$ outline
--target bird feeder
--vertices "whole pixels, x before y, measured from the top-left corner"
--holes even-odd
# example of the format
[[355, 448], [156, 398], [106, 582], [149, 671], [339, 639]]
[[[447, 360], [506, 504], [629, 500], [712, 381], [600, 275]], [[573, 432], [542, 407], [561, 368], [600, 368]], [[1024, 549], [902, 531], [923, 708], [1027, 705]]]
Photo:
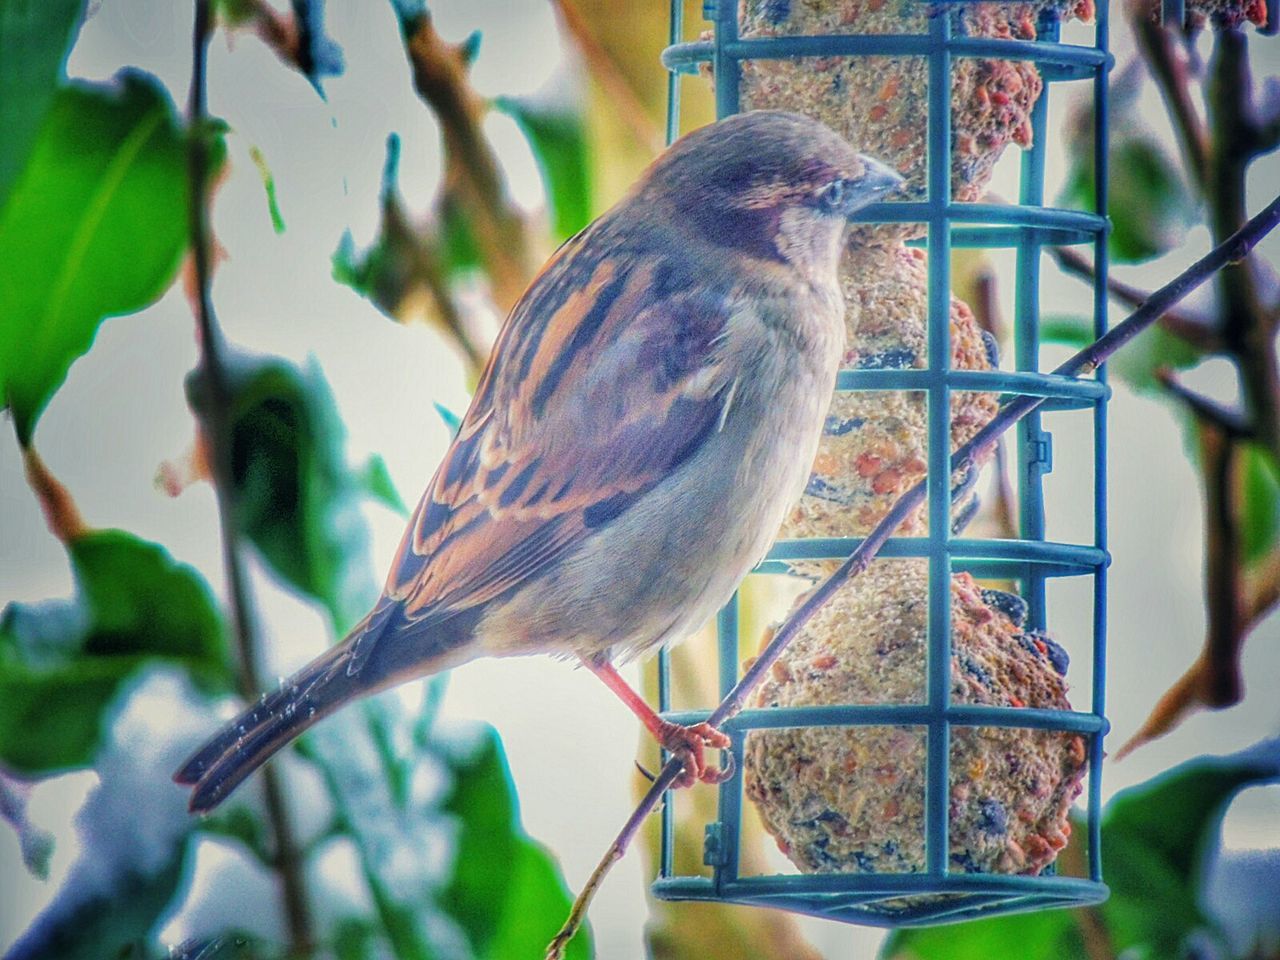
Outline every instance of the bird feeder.
[[[1099, 771], [1103, 759], [1107, 548], [1105, 462], [1107, 385], [1102, 371], [1092, 378], [1065, 378], [1039, 370], [1040, 270], [1046, 245], [1090, 245], [1097, 270], [1091, 305], [1095, 334], [1106, 330], [1106, 235], [1108, 33], [1106, 0], [1093, 11], [1092, 44], [1061, 42], [1060, 3], [1004, 4], [1035, 20], [1034, 30], [990, 35], [965, 28], [974, 4], [904, 2], [921, 15], [903, 19], [904, 29], [857, 32], [859, 16], [885, 3], [828, 3], [845, 11], [840, 31], [820, 34], [752, 29], [751, 13], [788, 19], [801, 0], [707, 0], [703, 12], [711, 28], [701, 41], [683, 43], [682, 2], [672, 0], [670, 45], [661, 58], [669, 73], [669, 140], [678, 134], [680, 76], [711, 71], [718, 117], [756, 107], [805, 110], [802, 105], [744, 96], [744, 80], [779, 62], [856, 65], [844, 78], [827, 77], [828, 91], [875, 118], [875, 100], [893, 95], [844, 88], [861, 58], [913, 58], [921, 67], [920, 170], [915, 193], [868, 207], [858, 219], [887, 235], [908, 239], [923, 286], [921, 313], [927, 362], [880, 362], [841, 370], [835, 400], [868, 392], [909, 392], [921, 405], [921, 472], [927, 464], [928, 500], [914, 535], [894, 535], [879, 556], [927, 571], [920, 601], [922, 691], [918, 702], [751, 706], [727, 722], [736, 773], [718, 788], [717, 813], [706, 829], [705, 870], [683, 875], [675, 870], [675, 817], [670, 795], [662, 810], [660, 868], [652, 890], [660, 899], [714, 901], [773, 907], [840, 921], [877, 926], [917, 926], [1030, 910], [1098, 903], [1108, 895], [1101, 876]], [[882, 872], [874, 858], [773, 875], [743, 875], [740, 852], [749, 799], [743, 790], [749, 738], [804, 728], [913, 730], [920, 737], [920, 852], [916, 861]], [[953, 748], [969, 731], [980, 729], [1058, 732], [1080, 743], [1086, 830], [1076, 830], [1069, 844], [1081, 852], [1084, 877], [960, 862], [952, 846]], [[1087, 688], [1088, 710], [955, 702], [953, 668], [956, 575], [1015, 583], [1020, 597], [1016, 628], [1038, 637], [1047, 625], [1046, 583], [1055, 577], [1092, 580], [1092, 638], [1070, 637], [1078, 660], [1086, 649], [1093, 660]], [[1025, 418], [1010, 439], [1016, 449], [1017, 538], [989, 540], [965, 535], [955, 508], [968, 493], [949, 473], [957, 398], [986, 395], [992, 403], [1021, 394], [1047, 398], [1044, 410], [1068, 410], [1091, 420], [1093, 529], [1089, 543], [1048, 541], [1042, 478], [1051, 469], [1050, 440], [1038, 411]], [[1018, 203], [993, 204], [952, 176], [965, 157], [988, 172], [995, 157], [982, 157], [969, 129], [956, 130], [953, 95], [975, 63], [997, 73], [1010, 63], [1023, 71], [998, 95], [1017, 94], [1028, 79], [1037, 84], [1015, 139], [1023, 147]], [[958, 367], [956, 337], [967, 336], [951, 294], [951, 251], [962, 246], [1012, 250], [1015, 267], [1012, 371], [984, 361]], [[1062, 83], [1092, 86], [1096, 213], [1056, 208], [1043, 202], [1049, 85]], [[794, 526], [775, 545], [755, 573], [776, 573], [842, 560], [860, 543], [860, 537], [795, 535]], [[723, 696], [742, 675], [737, 596], [718, 615], [719, 689]], [[687, 724], [706, 719], [708, 711], [670, 711], [669, 666], [665, 652], [659, 660], [659, 707], [668, 719]], [[888, 157], [855, 138], [856, 147], [902, 167], [903, 157]]]

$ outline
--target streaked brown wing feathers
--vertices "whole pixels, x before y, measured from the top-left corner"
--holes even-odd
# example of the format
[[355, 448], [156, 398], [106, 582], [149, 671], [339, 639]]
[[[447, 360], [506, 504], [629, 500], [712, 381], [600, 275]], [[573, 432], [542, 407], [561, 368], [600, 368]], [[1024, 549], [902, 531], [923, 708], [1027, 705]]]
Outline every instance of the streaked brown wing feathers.
[[597, 263], [570, 250], [552, 262], [513, 311], [458, 434], [416, 512], [387, 585], [387, 594], [403, 601], [410, 617], [434, 616], [488, 601], [533, 575], [595, 527], [612, 520], [695, 451], [719, 423], [729, 384], [720, 376], [715, 349], [729, 316], [727, 297], [664, 284], [663, 297], [654, 302], [654, 275], [665, 266], [663, 256], [616, 258]]

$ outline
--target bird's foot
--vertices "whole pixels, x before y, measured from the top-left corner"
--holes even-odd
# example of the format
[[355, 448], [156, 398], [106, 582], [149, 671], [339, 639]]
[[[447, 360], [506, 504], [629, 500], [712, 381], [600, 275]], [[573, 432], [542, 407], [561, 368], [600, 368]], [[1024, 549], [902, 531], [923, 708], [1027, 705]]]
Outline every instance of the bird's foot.
[[676, 787], [689, 787], [699, 782], [714, 784], [723, 783], [733, 775], [733, 759], [731, 753], [724, 769], [714, 766], [708, 766], [705, 759], [706, 748], [727, 749], [731, 742], [727, 735], [705, 722], [685, 726], [662, 720], [662, 725], [656, 736], [662, 747], [683, 763], [683, 771], [675, 783]]

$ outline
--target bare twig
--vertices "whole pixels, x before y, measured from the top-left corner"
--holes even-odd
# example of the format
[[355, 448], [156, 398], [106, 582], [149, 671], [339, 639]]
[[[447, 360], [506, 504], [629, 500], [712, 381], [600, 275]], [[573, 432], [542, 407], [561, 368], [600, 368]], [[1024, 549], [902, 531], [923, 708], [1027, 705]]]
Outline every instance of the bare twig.
[[[239, 656], [238, 683], [242, 697], [252, 702], [262, 691], [257, 662], [257, 642], [250, 587], [240, 554], [232, 469], [231, 414], [233, 399], [222, 354], [223, 342], [211, 299], [212, 236], [209, 221], [209, 180], [210, 176], [206, 84], [207, 49], [213, 25], [209, 0], [196, 0], [193, 34], [193, 64], [188, 106], [188, 136], [189, 224], [194, 280], [194, 303], [201, 348], [199, 368], [211, 398], [202, 425], [210, 441], [212, 477], [218, 504], [224, 563], [229, 589], [229, 599]], [[263, 771], [267, 812], [274, 836], [276, 860], [292, 951], [300, 957], [309, 954], [312, 942], [310, 910], [297, 847], [277, 772], [270, 766]]]
[[[1016, 499], [1010, 478], [1006, 443], [1002, 437], [997, 441], [993, 459], [996, 500], [994, 507], [995, 522], [1001, 537], [1012, 539], [1018, 537], [1018, 527], [1016, 519]], [[984, 267], [975, 279], [976, 294], [972, 308], [979, 326], [999, 344], [1002, 339], [1002, 325], [999, 311], [995, 273]]]
[[444, 144], [445, 170], [442, 205], [454, 200], [465, 210], [492, 285], [495, 303], [504, 314], [523, 292], [534, 271], [524, 221], [508, 197], [504, 176], [497, 158], [481, 127], [487, 105], [469, 82], [469, 46], [447, 43], [436, 31], [429, 13], [423, 13], [403, 18], [401, 27], [417, 93], [430, 107], [439, 121]]
[[599, 83], [637, 143], [653, 156], [659, 154], [665, 147], [664, 134], [659, 124], [654, 121], [645, 105], [607, 50], [593, 34], [581, 15], [572, 5], [562, 0], [551, 1], [565, 29], [579, 50], [592, 77]]
[[[1206, 353], [1217, 353], [1226, 349], [1222, 339], [1208, 322], [1200, 320], [1184, 311], [1170, 310], [1160, 317], [1157, 323], [1162, 329], [1191, 346]], [[1091, 282], [1097, 281], [1093, 264], [1078, 252], [1067, 247], [1051, 247], [1047, 250], [1063, 271]], [[1147, 301], [1150, 293], [1109, 275], [1108, 280], [1108, 292], [1115, 301], [1131, 308], [1137, 308]]]
[[1192, 98], [1187, 55], [1178, 44], [1175, 26], [1164, 26], [1150, 16], [1148, 5], [1140, 0], [1130, 3], [1130, 21], [1139, 47], [1153, 71], [1154, 77], [1174, 121], [1174, 128], [1186, 163], [1196, 183], [1203, 186], [1209, 178], [1209, 140], [1205, 125]]
[[[1219, 242], [1239, 228], [1246, 218], [1246, 190], [1248, 166], [1257, 155], [1247, 38], [1240, 29], [1216, 30], [1208, 91], [1212, 135], [1211, 170], [1205, 196], [1209, 207], [1209, 225], [1215, 242]], [[1218, 298], [1222, 306], [1221, 333], [1239, 371], [1244, 406], [1257, 442], [1267, 451], [1274, 464], [1280, 467], [1280, 366], [1277, 362], [1274, 327], [1260, 295], [1256, 264], [1247, 258], [1228, 266], [1217, 279]]]
[[[1058, 376], [1076, 376], [1093, 373], [1110, 356], [1152, 324], [1166, 311], [1228, 264], [1245, 257], [1261, 239], [1280, 223], [1280, 195], [1229, 239], [1158, 290], [1122, 323], [1051, 371]], [[741, 711], [748, 697], [790, 643], [816, 613], [843, 585], [864, 571], [897, 528], [927, 498], [927, 477], [903, 494], [869, 534], [831, 576], [810, 593], [779, 628], [765, 648], [706, 720], [717, 728]], [[578, 929], [595, 894], [613, 864], [622, 858], [640, 827], [664, 793], [682, 772], [681, 760], [670, 759], [632, 813], [577, 898], [567, 921], [548, 947], [546, 960], [557, 960]], [[950, 472], [963, 471], [982, 458], [1000, 436], [1014, 424], [1044, 403], [1044, 398], [1019, 394], [1008, 401], [988, 424], [952, 454]]]
[[1230, 439], [1248, 438], [1251, 434], [1250, 425], [1241, 413], [1222, 406], [1215, 401], [1196, 392], [1183, 385], [1169, 369], [1162, 368], [1156, 372], [1157, 379], [1168, 392], [1183, 402], [1199, 419], [1209, 422], [1225, 433]]

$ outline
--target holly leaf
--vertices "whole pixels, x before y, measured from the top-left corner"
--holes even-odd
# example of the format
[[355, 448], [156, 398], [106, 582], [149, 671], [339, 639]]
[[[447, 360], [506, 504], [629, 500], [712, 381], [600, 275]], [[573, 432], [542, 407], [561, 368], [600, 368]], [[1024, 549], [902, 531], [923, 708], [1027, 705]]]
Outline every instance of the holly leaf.
[[1189, 937], [1200, 930], [1217, 936], [1216, 922], [1202, 910], [1206, 869], [1218, 843], [1222, 818], [1231, 799], [1243, 788], [1280, 779], [1280, 740], [1269, 740], [1236, 754], [1220, 757], [1205, 756], [1189, 761], [1145, 783], [1117, 794], [1108, 806], [1103, 828], [1103, 868], [1113, 896], [1099, 908], [1118, 954], [1127, 951], [1152, 957], [1180, 955]]
[[[459, 930], [474, 960], [520, 960], [541, 958], [573, 902], [554, 858], [522, 829], [510, 772], [496, 731], [484, 724], [445, 731], [408, 713], [398, 698], [383, 696], [364, 703], [346, 726], [323, 724], [304, 739], [304, 753], [320, 769], [335, 805], [337, 830], [353, 840], [385, 939], [397, 957], [425, 958], [440, 955], [439, 930], [451, 930], [448, 953], [457, 953]], [[579, 960], [592, 956], [589, 933], [582, 933], [572, 943], [567, 956]], [[433, 718], [440, 684], [427, 686], [423, 713]], [[353, 939], [366, 945], [371, 931], [353, 931]]]
[[[477, 960], [512, 960], [541, 957], [573, 903], [555, 861], [542, 845], [528, 837], [521, 828], [515, 793], [501, 743], [493, 729], [485, 727], [477, 745], [465, 752], [446, 751], [448, 765], [454, 784], [442, 807], [456, 818], [460, 828], [452, 877], [439, 898], [443, 907], [465, 931]], [[567, 957], [591, 957], [590, 937], [581, 933], [569, 946]]]
[[169, 773], [202, 738], [214, 717], [186, 681], [169, 671], [155, 671], [129, 692], [93, 765], [99, 782], [76, 817], [81, 851], [53, 900], [5, 954], [6, 960], [86, 960], [137, 955], [131, 952], [146, 942], [170, 908], [188, 873], [189, 841], [195, 822], [186, 811], [184, 795], [169, 781]]
[[156, 79], [138, 72], [124, 72], [113, 87], [75, 84], [58, 90], [0, 216], [0, 399], [12, 412], [20, 442], [27, 446], [39, 415], [64, 379], [72, 362], [88, 350], [105, 317], [133, 312], [156, 300], [172, 282], [186, 241], [187, 225], [183, 137], [169, 99]]
[[[1112, 259], [1121, 263], [1139, 263], [1168, 252], [1182, 243], [1190, 226], [1196, 222], [1198, 207], [1180, 171], [1159, 140], [1144, 132], [1128, 132], [1118, 126], [1119, 133], [1112, 141], [1109, 162], [1109, 213], [1112, 223], [1108, 244]], [[1060, 205], [1080, 209], [1092, 209], [1096, 179], [1091, 146], [1085, 158], [1083, 149], [1074, 156], [1074, 163], [1059, 201]]]
[[554, 238], [559, 242], [571, 237], [590, 222], [592, 210], [591, 158], [584, 118], [580, 112], [563, 103], [548, 104], [535, 99], [499, 97], [494, 102], [495, 107], [515, 120], [529, 144], [538, 166], [547, 200]]
[[[1014, 943], [1022, 960], [1090, 960], [1082, 930], [1099, 927], [1112, 956], [1184, 957], [1194, 937], [1226, 942], [1218, 921], [1203, 910], [1209, 865], [1218, 843], [1222, 818], [1231, 799], [1244, 787], [1280, 780], [1280, 738], [1225, 757], [1200, 757], [1115, 796], [1105, 809], [1102, 827], [1103, 876], [1112, 891], [1109, 900], [1089, 909], [1093, 917], [1083, 918], [1080, 911], [1050, 911], [999, 917], [949, 927], [897, 930], [886, 940], [881, 956], [925, 960], [968, 960], [1006, 954]], [[1084, 836], [1085, 824], [1075, 817], [1075, 836]]]
[[23, 168], [64, 71], [65, 60], [76, 35], [86, 0], [0, 0], [0, 49], [6, 54], [0, 60], [0, 103], [5, 104], [5, 130], [0, 142], [0, 206], [2, 210], [10, 187]]
[[[1175, 161], [1141, 114], [1141, 94], [1147, 77], [1139, 61], [1132, 61], [1114, 75], [1110, 99], [1112, 132], [1108, 158], [1108, 211], [1113, 226], [1107, 241], [1112, 259], [1118, 262], [1141, 262], [1167, 252], [1182, 243], [1188, 228], [1198, 221], [1199, 205]], [[1057, 203], [1063, 206], [1093, 211], [1097, 178], [1092, 98], [1081, 101], [1068, 117], [1068, 176]]]
[[[336, 633], [343, 633], [365, 613], [377, 593], [368, 565], [369, 531], [360, 509], [372, 486], [376, 497], [385, 503], [390, 499], [389, 477], [351, 468], [345, 454], [345, 429], [338, 415], [329, 385], [314, 358], [301, 368], [282, 358], [235, 352], [227, 355], [235, 523], [279, 578], [326, 608]], [[196, 414], [206, 421], [211, 404], [201, 371], [188, 376], [187, 397]]]
[[179, 664], [207, 690], [230, 690], [234, 684], [234, 672], [224, 624], [208, 585], [192, 567], [174, 561], [162, 547], [115, 529], [84, 534], [71, 542], [68, 549], [76, 586], [75, 599], [34, 604], [10, 604], [0, 616], [0, 761], [27, 775], [89, 764], [102, 738], [109, 704], [143, 665], [159, 660]]

